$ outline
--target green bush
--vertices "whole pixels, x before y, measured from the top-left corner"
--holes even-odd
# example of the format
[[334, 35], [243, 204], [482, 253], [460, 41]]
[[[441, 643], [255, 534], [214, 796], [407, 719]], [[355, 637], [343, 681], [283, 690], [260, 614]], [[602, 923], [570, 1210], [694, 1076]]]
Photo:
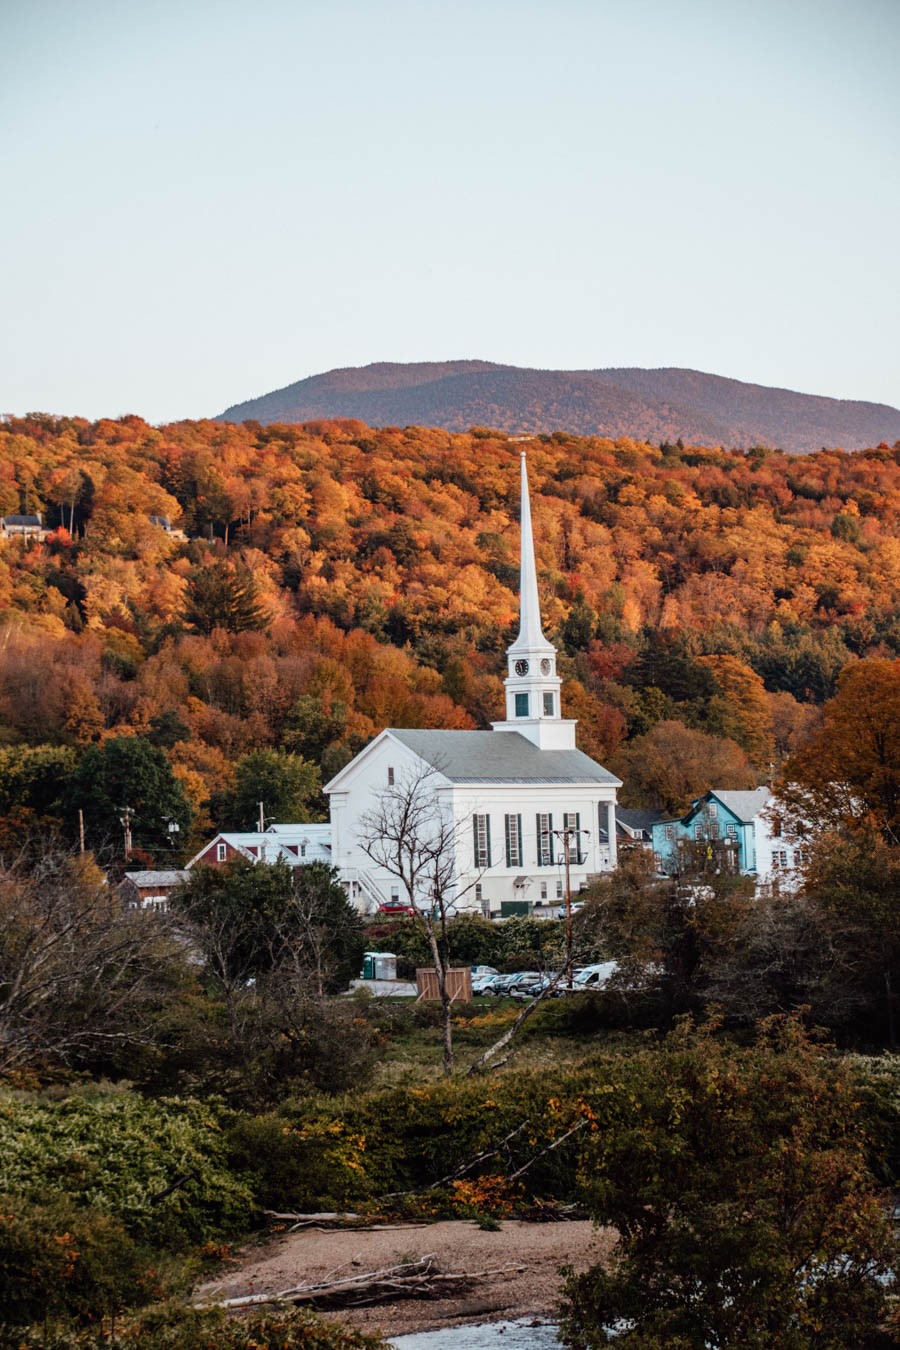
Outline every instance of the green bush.
[[0, 1350], [168, 1350], [384, 1350], [384, 1343], [380, 1336], [367, 1335], [332, 1321], [326, 1321], [308, 1310], [282, 1310], [254, 1315], [244, 1320], [229, 1320], [221, 1310], [207, 1310], [171, 1305], [161, 1305], [117, 1326], [113, 1335], [98, 1330], [52, 1330], [42, 1326], [25, 1333], [0, 1330]]
[[119, 1220], [133, 1239], [174, 1247], [247, 1228], [254, 1210], [250, 1189], [230, 1171], [223, 1125], [228, 1117], [213, 1104], [181, 1099], [144, 1100], [128, 1092], [69, 1097], [57, 1102], [8, 1096], [0, 1098], [0, 1189], [37, 1204], [56, 1191], [80, 1207], [92, 1207]]
[[[417, 1088], [389, 1088], [338, 1100], [317, 1099], [286, 1103], [279, 1114], [235, 1120], [230, 1131], [232, 1166], [247, 1177], [262, 1207], [307, 1212], [374, 1205], [382, 1195], [427, 1188], [523, 1126], [498, 1157], [487, 1157], [481, 1167], [465, 1174], [469, 1178], [516, 1170], [580, 1120], [598, 1129], [615, 1120], [617, 1063], [611, 1059], [570, 1072], [509, 1074], [502, 1077], [440, 1080]], [[523, 1195], [573, 1199], [582, 1131], [531, 1165], [523, 1181]]]
[[23, 1205], [21, 1196], [0, 1196], [0, 1307], [4, 1321], [19, 1327], [49, 1316], [94, 1321], [155, 1297], [148, 1256], [139, 1250], [118, 1221], [95, 1211], [78, 1209], [64, 1198], [48, 1205]]

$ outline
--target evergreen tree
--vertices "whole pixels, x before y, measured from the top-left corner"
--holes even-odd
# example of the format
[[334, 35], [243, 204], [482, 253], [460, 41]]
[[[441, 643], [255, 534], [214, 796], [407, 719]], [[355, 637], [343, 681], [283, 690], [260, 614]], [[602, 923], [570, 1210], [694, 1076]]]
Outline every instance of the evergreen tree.
[[195, 631], [207, 635], [217, 628], [238, 632], [261, 629], [267, 625], [267, 616], [258, 601], [258, 588], [249, 568], [225, 560], [195, 569], [189, 580], [186, 601], [182, 616], [185, 623]]
[[127, 806], [133, 848], [158, 853], [162, 862], [171, 858], [175, 846], [186, 837], [193, 813], [182, 786], [174, 776], [165, 752], [147, 741], [133, 737], [118, 737], [88, 748], [70, 781], [64, 800], [66, 814], [73, 826], [80, 808], [83, 813], [88, 844], [95, 849], [111, 845], [119, 852], [123, 838], [123, 818]]

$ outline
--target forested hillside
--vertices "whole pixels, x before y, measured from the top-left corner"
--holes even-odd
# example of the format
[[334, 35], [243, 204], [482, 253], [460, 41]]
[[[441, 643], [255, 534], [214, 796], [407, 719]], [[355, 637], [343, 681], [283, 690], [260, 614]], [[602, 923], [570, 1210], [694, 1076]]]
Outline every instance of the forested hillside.
[[[516, 628], [518, 568], [518, 444], [501, 434], [369, 427], [353, 421], [268, 426], [189, 421], [155, 429], [136, 417], [96, 422], [35, 415], [0, 426], [0, 511], [41, 511], [52, 534], [42, 543], [11, 539], [0, 544], [0, 596], [5, 614], [0, 682], [0, 812], [7, 832], [48, 817], [73, 830], [72, 769], [109, 740], [139, 737], [170, 765], [187, 801], [177, 847], [182, 853], [214, 823], [250, 826], [261, 774], [271, 799], [321, 811], [316, 789], [384, 725], [472, 727], [501, 715], [505, 648]], [[563, 648], [564, 713], [580, 718], [580, 745], [626, 777], [625, 801], [673, 806], [712, 775], [722, 786], [755, 782], [808, 735], [846, 662], [900, 651], [900, 445], [857, 453], [823, 452], [799, 459], [759, 449], [746, 453], [556, 435], [526, 443], [545, 628]], [[696, 767], [675, 784], [652, 776], [655, 761]], [[169, 534], [150, 517], [168, 517], [187, 537]], [[159, 857], [166, 849], [147, 835], [143, 847]]]
[[697, 445], [750, 447], [759, 443], [801, 454], [836, 445], [851, 451], [900, 436], [900, 410], [886, 405], [816, 396], [749, 383], [688, 369], [611, 368], [596, 370], [555, 371], [503, 366], [480, 360], [412, 363], [381, 363], [329, 371], [230, 407], [220, 416], [226, 421], [300, 422], [315, 418], [358, 418], [373, 424], [421, 425], [463, 431], [477, 424], [516, 433], [551, 433], [561, 428], [584, 435], [615, 437], [624, 435], [655, 441], [683, 439]]

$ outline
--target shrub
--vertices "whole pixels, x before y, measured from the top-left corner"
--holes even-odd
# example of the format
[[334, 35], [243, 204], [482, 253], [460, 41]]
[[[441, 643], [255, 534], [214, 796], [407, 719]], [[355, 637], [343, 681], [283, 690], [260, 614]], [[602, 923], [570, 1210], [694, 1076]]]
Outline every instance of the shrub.
[[53, 1191], [69, 1197], [73, 1204], [115, 1217], [134, 1239], [174, 1247], [247, 1228], [254, 1209], [251, 1194], [245, 1183], [230, 1173], [223, 1124], [227, 1116], [213, 1105], [178, 1099], [147, 1101], [125, 1091], [87, 1097], [73, 1096], [59, 1102], [0, 1097], [0, 1187], [37, 1204]]
[[141, 1253], [118, 1221], [95, 1211], [80, 1210], [64, 1198], [48, 1205], [22, 1205], [21, 1197], [1, 1196], [0, 1201], [0, 1308], [5, 1321], [18, 1326], [51, 1316], [94, 1321], [154, 1297], [147, 1256]]
[[807, 1039], [797, 1022], [775, 1019], [761, 1026], [755, 1046], [739, 1049], [685, 1025], [658, 1051], [633, 1057], [626, 1067], [621, 1118], [615, 1129], [594, 1135], [581, 1163], [592, 1217], [620, 1234], [611, 1261], [567, 1280], [563, 1338], [567, 1344], [598, 1346], [613, 1343], [648, 1350], [685, 1346], [738, 1346], [751, 1350], [835, 1350], [872, 1345], [886, 1310], [883, 1280], [891, 1268], [896, 1249], [884, 1200], [875, 1193], [866, 1166], [857, 1092], [847, 1066], [833, 1061]]
[[306, 1350], [385, 1350], [381, 1336], [368, 1335], [320, 1317], [308, 1310], [281, 1310], [251, 1316], [245, 1320], [229, 1320], [221, 1310], [208, 1310], [161, 1304], [118, 1326], [112, 1340], [100, 1330], [50, 1330], [36, 1327], [29, 1333], [5, 1333], [0, 1327], [0, 1350], [113, 1350], [212, 1350]]

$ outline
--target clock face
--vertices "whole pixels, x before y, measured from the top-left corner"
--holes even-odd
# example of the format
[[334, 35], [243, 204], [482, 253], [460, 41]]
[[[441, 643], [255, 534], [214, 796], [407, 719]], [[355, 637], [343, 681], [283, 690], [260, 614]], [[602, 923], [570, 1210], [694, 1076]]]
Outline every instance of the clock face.
[[546, 676], [550, 674], [551, 668], [551, 661], [545, 657], [541, 662], [541, 673]]
[[514, 667], [516, 675], [521, 676], [525, 676], [528, 672], [529, 668], [529, 664], [527, 660], [517, 660]]

